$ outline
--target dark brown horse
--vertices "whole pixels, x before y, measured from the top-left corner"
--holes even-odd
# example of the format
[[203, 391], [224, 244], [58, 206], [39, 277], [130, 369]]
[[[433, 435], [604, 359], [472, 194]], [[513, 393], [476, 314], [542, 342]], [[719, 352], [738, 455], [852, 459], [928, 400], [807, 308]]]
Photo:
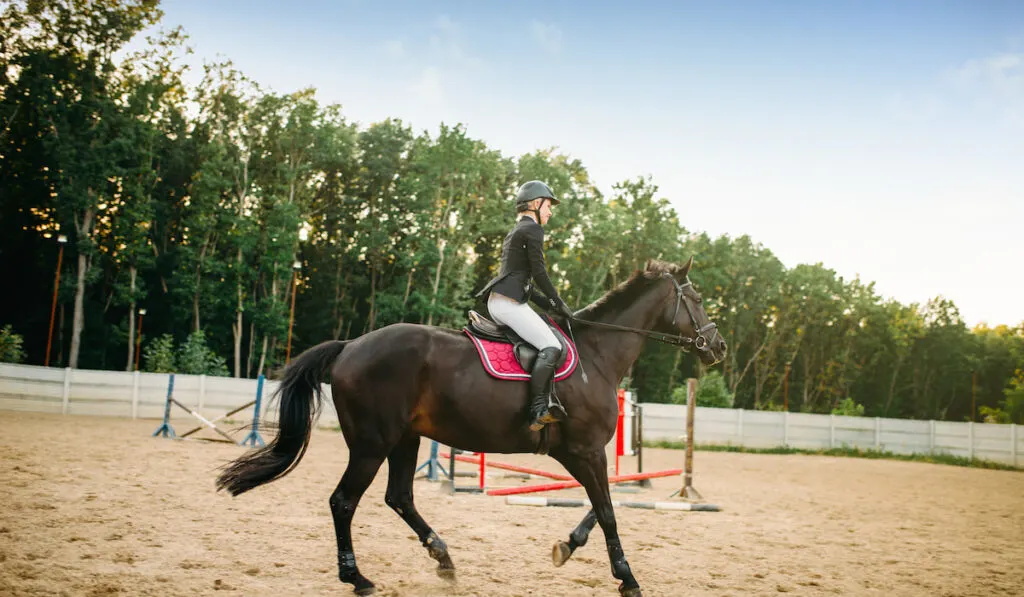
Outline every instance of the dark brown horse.
[[305, 351], [288, 365], [277, 393], [279, 400], [279, 433], [268, 445], [236, 459], [218, 478], [217, 486], [237, 495], [285, 475], [298, 464], [308, 445], [311, 429], [320, 409], [320, 383], [330, 374], [334, 404], [350, 454], [346, 470], [329, 500], [337, 539], [340, 581], [352, 584], [358, 595], [372, 595], [375, 586], [357, 568], [350, 527], [358, 503], [386, 459], [390, 463], [385, 502], [414, 530], [432, 558], [439, 562], [438, 575], [454, 579], [454, 567], [445, 544], [417, 512], [413, 500], [413, 482], [421, 436], [467, 451], [498, 453], [529, 453], [537, 451], [544, 430], [549, 454], [582, 484], [593, 506], [566, 542], [555, 544], [554, 563], [561, 566], [576, 548], [584, 544], [596, 521], [603, 528], [613, 576], [621, 581], [619, 589], [623, 596], [639, 597], [642, 593], [629, 567], [619, 539], [608, 482], [605, 448], [615, 431], [617, 416], [616, 388], [649, 337], [696, 349], [705, 365], [721, 361], [727, 347], [701, 305], [701, 298], [687, 278], [693, 258], [684, 267], [653, 261], [614, 290], [576, 314], [577, 341], [586, 380], [579, 366], [569, 378], [556, 383], [556, 391], [568, 414], [568, 420], [535, 432], [529, 430], [527, 383], [496, 380], [486, 373], [471, 342], [462, 332], [413, 324], [393, 324], [350, 341], [328, 341]]

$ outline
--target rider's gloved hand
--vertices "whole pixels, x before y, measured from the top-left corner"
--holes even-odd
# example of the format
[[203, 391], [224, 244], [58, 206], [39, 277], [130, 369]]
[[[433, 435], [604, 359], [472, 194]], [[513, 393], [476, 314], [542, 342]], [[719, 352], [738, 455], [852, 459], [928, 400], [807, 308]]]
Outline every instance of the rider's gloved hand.
[[573, 312], [563, 300], [559, 299], [556, 305], [556, 312], [562, 315], [568, 319], [572, 319], [574, 316]]

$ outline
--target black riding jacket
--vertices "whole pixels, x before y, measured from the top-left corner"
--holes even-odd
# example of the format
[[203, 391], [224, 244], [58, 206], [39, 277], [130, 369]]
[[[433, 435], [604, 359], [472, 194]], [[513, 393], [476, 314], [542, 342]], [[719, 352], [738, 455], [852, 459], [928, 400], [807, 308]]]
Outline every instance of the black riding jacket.
[[[486, 295], [490, 292], [496, 292], [521, 303], [531, 300], [543, 309], [554, 309], [561, 300], [547, 273], [546, 262], [543, 249], [544, 231], [541, 225], [529, 217], [524, 216], [518, 221], [513, 229], [504, 239], [499, 275], [490, 281], [476, 296]], [[538, 287], [534, 288], [531, 280]]]

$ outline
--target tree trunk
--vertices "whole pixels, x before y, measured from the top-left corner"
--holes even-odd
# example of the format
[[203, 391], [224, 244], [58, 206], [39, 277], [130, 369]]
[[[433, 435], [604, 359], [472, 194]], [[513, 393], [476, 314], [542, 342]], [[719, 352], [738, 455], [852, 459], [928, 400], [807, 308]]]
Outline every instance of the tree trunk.
[[[257, 375], [264, 374], [264, 368], [265, 368], [268, 351], [268, 346], [269, 338], [267, 334], [264, 334], [261, 351], [261, 354], [257, 371]], [[271, 297], [272, 305], [271, 307], [272, 313], [276, 304], [277, 287], [276, 268], [271, 285]]]
[[[80, 349], [81, 335], [84, 325], [84, 301], [85, 281], [90, 265], [90, 260], [83, 252], [78, 253], [78, 267], [73, 316], [72, 335], [68, 363], [68, 367], [77, 368]], [[91, 206], [85, 210], [83, 214], [81, 224], [77, 226], [79, 240], [91, 239], [94, 210]]]
[[78, 254], [78, 270], [76, 291], [74, 301], [72, 335], [68, 366], [72, 368], [77, 368], [80, 347], [81, 333], [84, 327], [84, 290], [86, 274], [89, 268], [88, 259], [84, 254]]
[[367, 323], [370, 331], [374, 330], [376, 313], [375, 308], [375, 299], [377, 275], [377, 269], [375, 265], [371, 265], [371, 289], [369, 315]]
[[345, 319], [345, 313], [343, 310], [343, 302], [347, 293], [347, 288], [350, 272], [346, 273], [344, 285], [342, 285], [340, 279], [340, 259], [339, 261], [338, 284], [336, 285], [335, 316], [336, 323], [333, 336], [336, 340], [340, 338]]
[[416, 268], [413, 266], [410, 270], [407, 275], [407, 284], [403, 298], [403, 304], [402, 302], [403, 312], [401, 321], [405, 321], [406, 308], [411, 291], [412, 283]]
[[891, 405], [893, 401], [895, 391], [895, 387], [902, 361], [903, 360], [898, 360], [895, 364], [889, 387], [888, 397], [883, 415], [888, 416]]
[[445, 258], [446, 239], [442, 239], [439, 243], [439, 261], [435, 273], [435, 277], [433, 285], [431, 302], [430, 307], [430, 311], [428, 317], [427, 325], [433, 325], [433, 317], [439, 286], [441, 274]]
[[135, 337], [135, 332], [136, 316], [135, 318], [136, 303], [134, 297], [136, 284], [137, 270], [135, 266], [131, 265], [129, 270], [130, 272], [130, 297], [131, 295], [129, 314], [129, 336], [126, 371], [132, 371], [134, 363], [135, 345], [138, 340]]
[[250, 340], [247, 354], [246, 375], [247, 379], [252, 377], [252, 362], [255, 351], [255, 321], [250, 321], [250, 331], [249, 336]]
[[241, 347], [243, 331], [243, 294], [241, 274], [242, 268], [242, 249], [239, 247], [236, 260], [237, 264], [236, 272], [239, 277], [236, 281], [236, 293], [237, 297], [236, 312], [236, 320], [233, 325], [234, 343], [234, 377], [238, 379], [241, 375]]
[[265, 365], [268, 347], [268, 336], [265, 334], [263, 337], [261, 353], [258, 366], [257, 372], [257, 376], [263, 374], [264, 365]]
[[200, 332], [200, 301], [202, 268], [206, 253], [211, 243], [211, 238], [207, 237], [200, 252], [199, 261], [196, 267], [196, 286], [193, 301], [193, 332]]

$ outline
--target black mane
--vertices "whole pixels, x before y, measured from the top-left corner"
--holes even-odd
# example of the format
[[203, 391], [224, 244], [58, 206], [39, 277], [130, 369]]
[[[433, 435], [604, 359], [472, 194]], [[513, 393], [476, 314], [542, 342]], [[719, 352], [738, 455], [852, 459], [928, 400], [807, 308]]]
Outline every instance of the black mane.
[[597, 320], [603, 315], [609, 312], [621, 312], [634, 302], [649, 289], [651, 283], [661, 278], [663, 274], [668, 273], [674, 275], [681, 271], [681, 267], [671, 263], [659, 260], [650, 260], [644, 269], [635, 270], [629, 278], [583, 309], [576, 313], [578, 318], [588, 320]]

